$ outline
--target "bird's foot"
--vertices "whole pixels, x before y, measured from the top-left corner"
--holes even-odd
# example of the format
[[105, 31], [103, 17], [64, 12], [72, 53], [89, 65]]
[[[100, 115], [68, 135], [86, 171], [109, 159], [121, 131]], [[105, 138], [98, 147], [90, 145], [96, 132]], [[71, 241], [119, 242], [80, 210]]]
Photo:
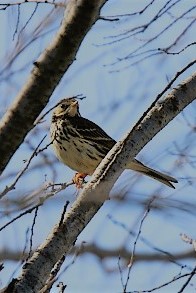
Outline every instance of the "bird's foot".
[[85, 182], [85, 177], [88, 175], [84, 173], [76, 173], [73, 178], [72, 180], [76, 186], [78, 190], [79, 189], [83, 188], [83, 184], [87, 182]]

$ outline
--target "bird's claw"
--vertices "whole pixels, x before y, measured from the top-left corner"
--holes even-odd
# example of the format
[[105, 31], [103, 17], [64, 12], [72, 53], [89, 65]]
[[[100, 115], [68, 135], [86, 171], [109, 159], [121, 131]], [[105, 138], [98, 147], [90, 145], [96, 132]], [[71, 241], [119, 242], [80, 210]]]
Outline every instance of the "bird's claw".
[[76, 173], [73, 178], [72, 180], [74, 184], [75, 184], [77, 189], [79, 189], [83, 188], [83, 184], [86, 183], [85, 178], [87, 175], [88, 174], [82, 173]]

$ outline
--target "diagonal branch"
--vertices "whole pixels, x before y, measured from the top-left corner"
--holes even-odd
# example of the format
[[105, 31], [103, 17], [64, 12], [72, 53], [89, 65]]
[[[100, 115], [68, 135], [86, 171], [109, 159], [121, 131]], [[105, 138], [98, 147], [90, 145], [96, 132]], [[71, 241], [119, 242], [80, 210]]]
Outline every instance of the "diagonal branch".
[[61, 259], [64, 254], [67, 255], [76, 241], [78, 236], [100, 208], [103, 205], [104, 201], [108, 199], [109, 193], [115, 182], [126, 167], [127, 160], [129, 160], [136, 156], [143, 147], [164, 127], [180, 112], [195, 99], [196, 85], [196, 74], [194, 74], [175, 88], [160, 102], [155, 105], [145, 116], [139, 124], [137, 123], [131, 131], [122, 140], [117, 143], [100, 164], [93, 175], [91, 180], [86, 186], [70, 210], [66, 215], [62, 224], [55, 227], [45, 242], [37, 250], [23, 268], [21, 276], [10, 284], [17, 292], [38, 292], [44, 285], [54, 265]]
[[23, 141], [28, 132], [32, 129], [34, 121], [46, 105], [52, 93], [66, 71], [75, 59], [76, 54], [82, 41], [89, 30], [98, 18], [99, 16], [100, 10], [107, 0], [70, 0], [67, 5], [61, 25], [56, 35], [51, 43], [34, 64], [31, 74], [11, 106], [5, 114], [0, 123], [0, 175], [15, 152]]

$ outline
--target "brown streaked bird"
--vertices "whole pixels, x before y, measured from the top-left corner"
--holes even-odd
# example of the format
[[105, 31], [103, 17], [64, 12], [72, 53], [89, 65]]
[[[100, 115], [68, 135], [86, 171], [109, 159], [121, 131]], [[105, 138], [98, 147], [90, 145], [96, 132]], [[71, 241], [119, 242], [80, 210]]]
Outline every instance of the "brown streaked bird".
[[[51, 127], [50, 129], [52, 142], [57, 158], [70, 168], [77, 172], [73, 180], [78, 188], [82, 187], [81, 181], [88, 175], [92, 175], [96, 168], [109, 151], [115, 145], [116, 141], [106, 134], [106, 132], [95, 123], [81, 116], [79, 112], [79, 104], [75, 97], [74, 97], [61, 100], [54, 109], [52, 117]], [[134, 158], [127, 164], [127, 169], [131, 169], [157, 180], [170, 187], [175, 188], [171, 182], [177, 183], [176, 179], [146, 166]]]

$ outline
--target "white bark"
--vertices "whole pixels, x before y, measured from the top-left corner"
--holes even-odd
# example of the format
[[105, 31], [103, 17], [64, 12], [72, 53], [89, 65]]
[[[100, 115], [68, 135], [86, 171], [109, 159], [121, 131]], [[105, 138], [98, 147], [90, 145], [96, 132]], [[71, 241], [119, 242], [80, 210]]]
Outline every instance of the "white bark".
[[115, 182], [126, 167], [126, 162], [137, 155], [140, 150], [164, 127], [180, 112], [195, 99], [196, 87], [196, 74], [194, 74], [174, 89], [165, 97], [161, 103], [157, 103], [145, 116], [121, 141], [116, 144], [97, 168], [91, 180], [86, 186], [68, 213], [66, 213], [65, 218], [61, 226], [57, 224], [45, 242], [37, 250], [32, 257], [24, 267], [21, 276], [12, 283], [15, 292], [38, 292], [44, 285], [55, 263], [65, 254], [67, 254], [74, 244], [78, 236], [92, 218], [100, 208], [104, 202], [108, 197], [110, 191]]
[[75, 59], [76, 54], [83, 39], [96, 20], [98, 19], [101, 8], [107, 0], [69, 0], [60, 28], [51, 43], [34, 64], [34, 66], [30, 75], [16, 98], [10, 108], [9, 108], [0, 122], [0, 174], [1, 174], [11, 158], [24, 139], [27, 134], [33, 127], [33, 123], [43, 109], [46, 105], [52, 93], [66, 71]]

